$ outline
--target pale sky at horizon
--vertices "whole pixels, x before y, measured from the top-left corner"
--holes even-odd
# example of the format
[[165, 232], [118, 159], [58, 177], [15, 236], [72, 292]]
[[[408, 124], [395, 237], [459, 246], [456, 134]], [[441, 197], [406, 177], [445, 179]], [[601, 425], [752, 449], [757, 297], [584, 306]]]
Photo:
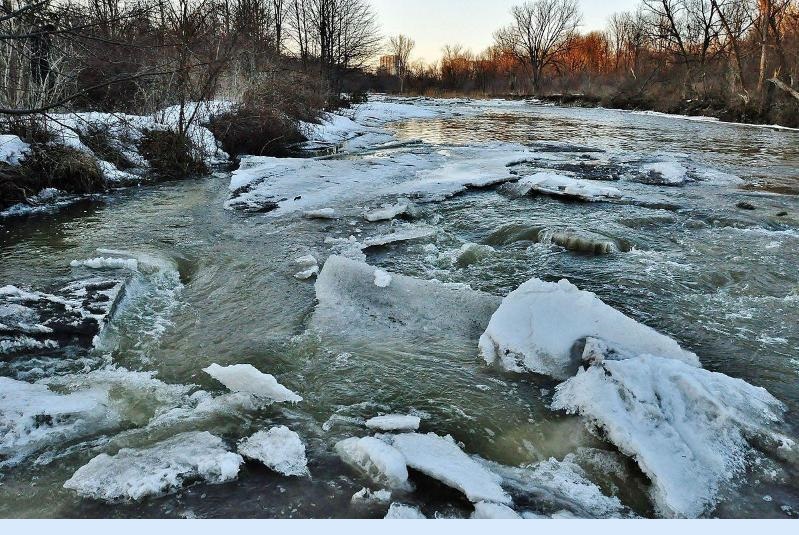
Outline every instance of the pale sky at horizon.
[[[443, 45], [459, 43], [478, 53], [492, 44], [494, 31], [510, 22], [510, 8], [524, 0], [369, 0], [374, 7], [384, 36], [406, 34], [417, 42], [411, 58], [430, 62], [439, 60]], [[608, 18], [613, 12], [633, 10], [640, 4], [640, 0], [579, 0], [583, 14], [582, 31], [603, 29]]]

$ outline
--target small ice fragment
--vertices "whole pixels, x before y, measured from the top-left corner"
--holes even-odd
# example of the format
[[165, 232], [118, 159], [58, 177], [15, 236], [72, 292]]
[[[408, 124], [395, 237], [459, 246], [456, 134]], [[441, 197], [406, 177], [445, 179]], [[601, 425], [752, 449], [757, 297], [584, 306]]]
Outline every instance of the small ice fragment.
[[261, 431], [242, 441], [238, 448], [238, 452], [246, 458], [259, 461], [271, 469], [286, 476], [309, 476], [305, 447], [298, 434], [283, 426], [278, 426], [266, 431]]
[[508, 519], [521, 519], [521, 516], [507, 506], [483, 501], [484, 502], [479, 502], [474, 505], [474, 511], [470, 518], [474, 519], [493, 519], [497, 520]]
[[402, 454], [393, 447], [373, 437], [352, 438], [341, 441], [335, 445], [335, 450], [344, 462], [362, 471], [377, 483], [387, 485], [392, 488], [409, 488], [407, 468]]
[[366, 421], [366, 426], [371, 429], [389, 432], [404, 431], [417, 431], [420, 425], [420, 418], [416, 416], [404, 415], [386, 415], [372, 418]]
[[394, 205], [385, 204], [382, 208], [371, 211], [365, 214], [365, 219], [370, 222], [386, 221], [391, 220], [400, 215], [408, 213], [409, 205], [406, 203], [401, 203], [401, 202]]
[[128, 258], [106, 258], [101, 257], [85, 260], [73, 260], [70, 264], [71, 267], [86, 267], [92, 269], [111, 269], [124, 268], [134, 271], [138, 269], [138, 262], [136, 259]]
[[351, 502], [354, 504], [361, 504], [368, 505], [378, 503], [387, 503], [391, 500], [392, 492], [384, 489], [373, 491], [365, 487], [364, 488], [352, 495]]
[[319, 274], [320, 270], [318, 265], [315, 265], [303, 271], [301, 271], [295, 274], [294, 277], [299, 280], [307, 280]]
[[374, 273], [374, 285], [380, 288], [385, 288], [389, 287], [392, 281], [392, 277], [389, 273], [385, 271], [380, 269], [376, 269]]
[[271, 399], [276, 402], [301, 402], [303, 398], [277, 382], [274, 376], [262, 373], [250, 364], [244, 364], [222, 367], [215, 363], [203, 370], [212, 377], [234, 392], [244, 392]]
[[322, 209], [305, 211], [303, 214], [304, 217], [308, 219], [337, 219], [338, 217], [336, 211], [332, 208], [324, 208]]
[[310, 268], [310, 267], [318, 265], [318, 260], [312, 255], [306, 255], [295, 259], [294, 263], [301, 267]]
[[419, 508], [397, 503], [392, 503], [384, 519], [397, 520], [422, 520], [427, 518], [422, 513]]

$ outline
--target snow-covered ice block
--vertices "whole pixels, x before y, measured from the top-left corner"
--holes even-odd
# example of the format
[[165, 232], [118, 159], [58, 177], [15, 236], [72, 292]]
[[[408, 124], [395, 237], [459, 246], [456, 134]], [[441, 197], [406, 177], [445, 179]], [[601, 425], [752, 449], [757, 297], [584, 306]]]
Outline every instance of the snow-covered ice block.
[[266, 431], [261, 431], [242, 441], [238, 448], [238, 453], [247, 458], [259, 461], [271, 469], [286, 476], [304, 476], [309, 475], [305, 447], [298, 434], [283, 426], [278, 426]]
[[251, 365], [244, 364], [222, 367], [215, 363], [203, 370], [212, 377], [234, 392], [244, 392], [271, 399], [276, 402], [301, 402], [303, 398], [277, 382], [275, 377], [269, 374], [264, 374]]
[[134, 258], [107, 258], [100, 257], [86, 260], [74, 260], [70, 262], [70, 267], [86, 267], [92, 269], [117, 269], [122, 268], [134, 271], [138, 269], [138, 260]]
[[334, 208], [321, 208], [323, 209], [310, 210], [303, 212], [303, 217], [310, 219], [317, 219], [330, 220], [339, 218]]
[[312, 278], [313, 277], [318, 275], [320, 270], [318, 265], [314, 265], [306, 269], [296, 273], [294, 276], [295, 279], [304, 281]]
[[385, 415], [372, 418], [366, 421], [366, 426], [371, 429], [390, 432], [415, 431], [419, 428], [421, 420], [419, 417], [410, 415]]
[[641, 171], [644, 175], [644, 182], [669, 186], [676, 186], [685, 184], [689, 179], [687, 170], [681, 163], [674, 161], [664, 161], [647, 164], [641, 166]]
[[633, 354], [652, 354], [679, 360], [694, 366], [700, 365], [696, 355], [681, 348], [676, 341], [628, 317], [603, 302], [593, 293], [582, 291], [565, 279], [555, 284], [532, 278], [506, 297], [493, 316], [479, 343], [480, 352], [488, 365], [498, 361], [506, 370], [518, 372], [528, 371], [564, 380], [574, 375], [580, 363], [580, 355], [574, 351], [576, 344], [588, 338], [599, 338], [611, 346], [625, 349]]
[[394, 488], [409, 489], [408, 472], [403, 455], [393, 447], [374, 437], [366, 437], [362, 438], [351, 438], [338, 442], [335, 446], [335, 450], [344, 462], [361, 471], [376, 483]]
[[437, 233], [436, 228], [411, 225], [403, 225], [393, 232], [388, 234], [375, 236], [367, 239], [363, 241], [361, 248], [366, 249], [374, 247], [380, 247], [396, 243], [424, 239], [433, 236]]
[[113, 456], [101, 454], [82, 467], [64, 484], [65, 488], [76, 491], [81, 496], [109, 502], [116, 502], [128, 500], [139, 500], [147, 496], [157, 496], [177, 491], [188, 481], [200, 479], [208, 483], [217, 484], [227, 482], [236, 478], [243, 459], [237, 454], [228, 451], [222, 439], [207, 432], [191, 432], [181, 434], [145, 449], [123, 449]]
[[500, 486], [501, 478], [483, 467], [459, 448], [451, 437], [441, 437], [433, 433], [425, 434], [412, 433], [385, 438], [403, 455], [408, 466], [464, 493], [468, 499], [474, 503], [485, 501], [502, 504], [511, 504], [511, 498]]
[[512, 520], [521, 519], [521, 516], [510, 508], [505, 505], [486, 502], [479, 502], [474, 505], [474, 511], [471, 516], [472, 519], [495, 520]]
[[451, 336], [476, 339], [484, 331], [490, 317], [500, 302], [499, 298], [459, 285], [450, 285], [435, 281], [426, 281], [391, 273], [392, 282], [386, 289], [375, 286], [375, 268], [365, 263], [338, 256], [331, 256], [326, 262], [315, 286], [318, 304], [311, 319], [311, 328], [318, 332], [328, 332], [340, 336], [349, 334], [362, 338], [365, 333], [377, 336], [397, 336], [416, 341], [421, 337], [438, 337], [443, 330]]
[[551, 408], [581, 414], [591, 426], [598, 428], [624, 453], [634, 458], [643, 471], [652, 481], [652, 498], [661, 516], [698, 517], [711, 511], [725, 487], [733, 484], [742, 476], [754, 454], [749, 442], [776, 448], [790, 444], [777, 430], [786, 408], [765, 390], [740, 380], [692, 366], [678, 360], [647, 356], [629, 359], [600, 361], [558, 387]]
[[392, 276], [387, 272], [380, 269], [376, 269], [374, 273], [374, 284], [379, 288], [386, 288], [390, 286], [392, 280]]
[[623, 196], [620, 190], [616, 188], [597, 184], [591, 181], [572, 178], [567, 176], [549, 172], [541, 172], [521, 179], [517, 186], [519, 193], [524, 194], [536, 192], [548, 195], [570, 198], [586, 201], [595, 201], [619, 199]]
[[426, 519], [419, 508], [417, 507], [396, 503], [392, 503], [384, 519], [395, 520], [422, 520]]

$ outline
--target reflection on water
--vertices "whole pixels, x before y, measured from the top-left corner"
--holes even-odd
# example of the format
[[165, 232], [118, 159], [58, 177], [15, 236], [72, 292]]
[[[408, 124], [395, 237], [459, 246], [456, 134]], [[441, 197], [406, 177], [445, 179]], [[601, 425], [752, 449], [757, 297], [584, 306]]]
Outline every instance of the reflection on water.
[[[132, 251], [166, 260], [177, 271], [182, 287], [155, 344], [144, 317], [122, 317], [111, 359], [127, 369], [156, 372], [160, 381], [221, 392], [220, 386], [200, 371], [210, 364], [251, 363], [301, 394], [307, 401], [295, 407], [272, 407], [215, 414], [190, 425], [222, 435], [231, 444], [265, 426], [283, 424], [297, 431], [307, 444], [312, 480], [289, 480], [249, 464], [235, 482], [219, 486], [196, 485], [172, 496], [113, 506], [80, 499], [60, 487], [75, 470], [104, 449], [104, 444], [86, 445], [48, 465], [28, 464], [0, 471], [0, 516], [188, 517], [381, 517], [385, 507], [352, 505], [349, 498], [367, 483], [339, 461], [332, 448], [337, 440], [364, 433], [360, 422], [380, 412], [413, 412], [423, 417], [423, 430], [452, 435], [471, 453], [512, 466], [563, 456], [584, 448], [612, 448], [588, 433], [579, 418], [554, 414], [548, 408], [554, 383], [544, 378], [506, 375], [485, 367], [477, 356], [476, 341], [457, 339], [444, 332], [430, 343], [368, 334], [357, 340], [305, 332], [316, 301], [313, 284], [295, 281], [293, 259], [311, 252], [324, 256], [327, 235], [385, 232], [387, 224], [365, 227], [358, 206], [335, 206], [348, 217], [338, 223], [244, 215], [222, 209], [227, 193], [226, 176], [120, 192], [99, 202], [75, 205], [59, 214], [0, 221], [0, 283], [42, 289], [72, 280], [71, 260], [96, 257], [98, 247]], [[468, 284], [475, 289], [502, 297], [533, 276], [552, 281], [567, 278], [627, 314], [671, 336], [701, 356], [704, 366], [765, 387], [795, 411], [799, 410], [799, 202], [795, 196], [760, 195], [732, 185], [672, 188], [630, 183], [627, 191], [674, 206], [670, 211], [641, 204], [573, 204], [545, 197], [518, 197], [494, 190], [475, 192], [420, 208], [419, 220], [440, 230], [426, 242], [400, 244], [368, 251], [368, 261], [387, 270], [421, 278]], [[708, 168], [741, 177], [748, 188], [796, 188], [799, 181], [799, 133], [681, 120], [611, 111], [521, 105], [510, 110], [475, 110], [461, 103], [470, 112], [456, 118], [406, 121], [395, 126], [401, 140], [422, 139], [412, 149], [420, 154], [446, 145], [500, 140], [538, 147], [556, 167], [590, 156], [612, 165], [665, 155], [687, 161], [699, 172]], [[785, 517], [784, 506], [799, 510], [799, 477], [789, 471], [783, 479], [755, 478], [718, 510], [722, 515]], [[543, 228], [589, 232], [625, 246], [608, 255], [588, 255], [535, 239]], [[425, 478], [418, 478], [416, 493], [394, 498], [453, 515], [469, 515], [470, 509], [460, 496]], [[652, 514], [640, 491], [647, 481], [632, 463], [626, 463], [618, 495], [640, 515]], [[465, 266], [453, 261], [453, 253], [466, 243], [490, 243], [497, 251]], [[111, 443], [147, 443], [166, 431], [135, 431], [138, 421]], [[0, 359], [0, 375], [14, 376], [18, 367]], [[757, 206], [753, 212], [735, 208], [743, 199]], [[121, 403], [142, 403], [137, 397], [123, 397]], [[139, 296], [159, 291], [155, 285], [144, 289]]]

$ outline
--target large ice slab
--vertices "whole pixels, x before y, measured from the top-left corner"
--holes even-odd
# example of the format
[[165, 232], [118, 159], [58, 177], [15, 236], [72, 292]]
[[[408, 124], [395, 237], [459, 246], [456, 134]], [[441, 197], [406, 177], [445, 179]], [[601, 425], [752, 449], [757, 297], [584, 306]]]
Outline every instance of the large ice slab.
[[279, 383], [274, 376], [260, 372], [254, 366], [247, 364], [241, 364], [224, 367], [217, 364], [213, 364], [203, 370], [212, 377], [234, 392], [244, 392], [270, 399], [276, 402], [301, 402], [303, 398]]
[[622, 192], [614, 187], [598, 184], [588, 180], [571, 178], [567, 176], [549, 172], [542, 172], [520, 179], [517, 185], [517, 191], [522, 194], [529, 194], [534, 192], [542, 194], [584, 201], [603, 201], [619, 199], [623, 197]]
[[425, 434], [414, 433], [397, 435], [386, 439], [403, 455], [408, 466], [464, 493], [469, 500], [475, 503], [483, 501], [502, 504], [511, 504], [511, 498], [500, 486], [501, 478], [483, 467], [458, 447], [451, 437], [442, 437], [433, 433]]
[[784, 406], [765, 390], [719, 373], [715, 373], [672, 359], [649, 356], [621, 360], [596, 360], [592, 366], [558, 387], [551, 408], [580, 414], [594, 427], [598, 428], [624, 453], [634, 458], [644, 473], [653, 481], [652, 496], [660, 515], [675, 517], [698, 517], [711, 512], [722, 490], [742, 477], [752, 458], [750, 443], [769, 444], [773, 447], [788, 446], [787, 440], [776, 432], [785, 410]]
[[123, 449], [113, 456], [101, 454], [82, 467], [64, 484], [65, 488], [76, 491], [81, 496], [109, 502], [116, 502], [128, 500], [139, 500], [147, 496], [156, 496], [178, 491], [185, 483], [198, 479], [214, 484], [224, 483], [236, 479], [243, 459], [237, 454], [228, 451], [223, 440], [207, 432], [190, 432], [181, 434], [145, 449]]
[[595, 294], [580, 290], [565, 279], [556, 284], [532, 279], [507, 296], [494, 314], [479, 343], [480, 352], [488, 364], [499, 362], [506, 370], [518, 372], [527, 371], [566, 380], [577, 371], [581, 358], [579, 343], [590, 337], [604, 340], [611, 346], [625, 349], [635, 354], [653, 354], [683, 361], [693, 366], [700, 366], [696, 355], [681, 348], [676, 341], [628, 317], [601, 301]]
[[246, 439], [239, 445], [238, 452], [246, 458], [257, 460], [273, 470], [287, 476], [304, 476], [309, 475], [305, 446], [298, 434], [283, 426], [278, 426], [266, 431], [261, 431]]
[[462, 286], [450, 285], [435, 281], [426, 281], [391, 273], [391, 284], [384, 289], [375, 285], [375, 268], [365, 263], [338, 256], [330, 256], [316, 282], [317, 306], [311, 320], [311, 328], [319, 332], [334, 333], [338, 336], [350, 334], [361, 337], [365, 335], [388, 335], [416, 340], [421, 336], [438, 337], [440, 332], [447, 331], [449, 336], [477, 339], [488, 323], [489, 318], [500, 302], [499, 298]]
[[362, 438], [351, 438], [336, 443], [335, 450], [344, 462], [359, 470], [372, 479], [376, 483], [394, 488], [409, 488], [407, 467], [403, 455], [393, 447], [373, 437], [366, 437]]

